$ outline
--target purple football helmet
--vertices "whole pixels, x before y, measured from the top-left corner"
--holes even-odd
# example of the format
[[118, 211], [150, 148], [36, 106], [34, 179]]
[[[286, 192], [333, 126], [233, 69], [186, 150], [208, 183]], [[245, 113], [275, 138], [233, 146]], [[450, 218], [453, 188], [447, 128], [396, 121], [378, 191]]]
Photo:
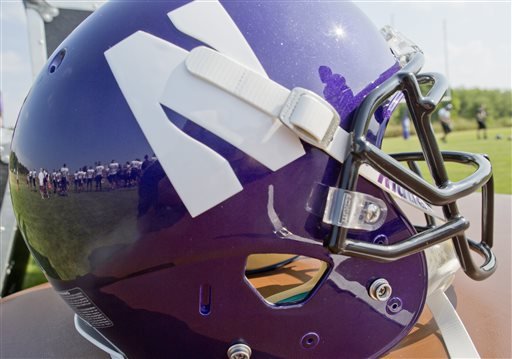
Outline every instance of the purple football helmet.
[[[235, 358], [378, 357], [389, 351], [410, 331], [422, 311], [430, 285], [448, 286], [453, 271], [438, 279], [436, 268], [453, 259], [474, 279], [482, 279], [493, 273], [496, 264], [492, 251], [492, 173], [489, 161], [481, 155], [439, 151], [429, 119], [447, 89], [444, 79], [436, 74], [418, 74], [424, 58], [420, 50], [391, 29], [379, 32], [353, 4], [342, 2], [237, 2], [135, 1], [108, 3], [95, 12], [58, 47], [35, 82], [21, 110], [12, 143], [11, 167], [21, 174], [32, 168], [45, 168], [49, 178], [37, 189], [27, 186], [11, 193], [18, 224], [31, 252], [54, 288], [76, 313], [76, 325], [83, 334], [128, 357], [230, 357]], [[390, 115], [404, 97], [423, 148], [423, 152], [388, 155], [379, 150]], [[463, 235], [469, 224], [458, 212], [456, 200], [483, 187], [484, 230], [482, 242], [472, 242]], [[478, 168], [470, 177], [453, 184], [447, 177], [444, 160], [472, 164]], [[427, 226], [413, 226], [395, 200], [425, 212]], [[435, 184], [423, 180], [416, 162], [427, 161]], [[470, 248], [483, 254], [486, 262], [479, 267], [470, 259]], [[443, 206], [443, 223], [437, 226], [431, 206]], [[447, 244], [454, 255], [440, 258], [435, 249]], [[272, 277], [292, 272], [299, 267], [292, 280], [281, 282]], [[422, 95], [419, 84], [430, 84], [428, 94]]]

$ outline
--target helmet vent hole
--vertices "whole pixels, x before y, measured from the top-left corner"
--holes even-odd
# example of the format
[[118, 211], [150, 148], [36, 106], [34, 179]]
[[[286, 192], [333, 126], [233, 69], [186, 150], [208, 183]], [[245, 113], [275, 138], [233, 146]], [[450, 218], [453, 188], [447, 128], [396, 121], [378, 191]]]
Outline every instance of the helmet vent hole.
[[263, 254], [252, 254], [247, 258], [245, 275], [248, 282], [264, 300], [268, 303], [279, 306], [294, 305], [306, 301], [320, 284], [329, 267], [326, 262], [313, 258], [291, 254], [269, 253]]
[[208, 284], [202, 284], [199, 288], [199, 311], [201, 315], [206, 316], [210, 314], [211, 312], [211, 286]]
[[401, 299], [397, 297], [392, 297], [388, 302], [386, 308], [388, 313], [391, 314], [395, 314], [401, 311], [403, 306], [402, 301]]
[[66, 54], [66, 49], [62, 49], [56, 54], [50, 62], [48, 69], [48, 72], [51, 74], [55, 73], [58, 69], [62, 63]]

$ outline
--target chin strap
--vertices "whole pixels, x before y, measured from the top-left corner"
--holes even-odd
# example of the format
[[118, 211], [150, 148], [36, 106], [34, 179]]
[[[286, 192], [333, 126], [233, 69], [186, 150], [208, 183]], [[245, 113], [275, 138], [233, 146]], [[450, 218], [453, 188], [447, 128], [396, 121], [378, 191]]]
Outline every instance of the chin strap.
[[479, 355], [464, 325], [447, 296], [444, 292], [452, 285], [456, 272], [461, 268], [453, 245], [451, 241], [446, 241], [442, 243], [432, 246], [425, 250], [428, 272], [428, 281], [427, 304], [440, 331], [447, 351], [451, 358], [479, 358]]
[[442, 290], [438, 290], [427, 297], [427, 304], [442, 335], [448, 353], [451, 358], [480, 358], [479, 354], [464, 325], [450, 301], [446, 295]]
[[336, 110], [323, 98], [311, 91], [301, 88], [295, 88], [291, 90], [239, 63], [230, 57], [209, 48], [202, 46], [192, 49], [185, 62], [188, 71], [199, 78], [212, 84], [235, 97], [249, 104], [273, 118], [279, 119], [281, 123], [291, 130], [302, 140], [322, 150], [342, 163], [350, 150], [350, 133], [339, 127], [340, 118]]

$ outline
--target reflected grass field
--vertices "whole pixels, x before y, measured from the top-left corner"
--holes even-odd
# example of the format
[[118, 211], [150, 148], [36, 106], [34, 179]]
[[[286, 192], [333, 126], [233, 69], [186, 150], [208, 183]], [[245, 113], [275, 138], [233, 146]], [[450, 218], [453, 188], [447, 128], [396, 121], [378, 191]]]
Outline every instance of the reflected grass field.
[[[512, 134], [512, 128], [497, 128], [488, 130], [488, 139], [476, 139], [476, 130], [472, 131], [468, 131], [454, 132], [448, 135], [446, 144], [439, 140], [438, 142], [442, 151], [460, 151], [487, 154], [491, 160], [493, 168], [495, 193], [512, 194], [512, 141], [509, 139]], [[417, 137], [415, 136], [405, 140], [402, 137], [384, 138], [383, 149], [387, 153], [422, 151]], [[465, 177], [474, 171], [474, 167], [451, 163], [447, 163], [447, 168], [449, 176], [452, 181], [457, 181]], [[421, 163], [422, 172], [426, 179], [431, 181], [426, 165]], [[502, 139], [497, 139], [498, 135]]]
[[[67, 279], [71, 279], [89, 271], [89, 256], [93, 254], [96, 247], [100, 245], [104, 246], [121, 244], [130, 238], [129, 233], [134, 233], [136, 224], [136, 213], [130, 205], [137, 201], [137, 188], [125, 188], [112, 191], [75, 193], [71, 190], [67, 196], [60, 196], [53, 194], [50, 199], [42, 199], [39, 193], [29, 189], [26, 183], [20, 183], [19, 190], [11, 175], [11, 195], [19, 210], [19, 217], [24, 219], [19, 225], [22, 229], [26, 221], [33, 224], [26, 230], [28, 238], [37, 238], [36, 242], [32, 243], [32, 248], [39, 253], [39, 261], [43, 260], [50, 268], [54, 267], [59, 269], [52, 275]], [[27, 288], [45, 282], [45, 278], [31, 257], [24, 280], [23, 287]], [[113, 233], [110, 229], [110, 223], [123, 223], [116, 228], [123, 228]], [[83, 258], [82, 262], [68, 262], [67, 258]]]

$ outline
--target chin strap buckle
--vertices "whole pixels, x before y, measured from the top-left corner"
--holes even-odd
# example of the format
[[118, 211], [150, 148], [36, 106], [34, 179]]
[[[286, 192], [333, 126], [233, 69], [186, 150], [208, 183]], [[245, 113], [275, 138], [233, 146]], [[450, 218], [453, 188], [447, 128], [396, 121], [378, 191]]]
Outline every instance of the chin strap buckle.
[[286, 126], [296, 133], [302, 140], [315, 146], [323, 149], [327, 148], [332, 141], [338, 126], [340, 122], [340, 118], [336, 110], [329, 105], [324, 99], [311, 91], [301, 88], [293, 88], [290, 93], [280, 112], [278, 117], [281, 121]]

